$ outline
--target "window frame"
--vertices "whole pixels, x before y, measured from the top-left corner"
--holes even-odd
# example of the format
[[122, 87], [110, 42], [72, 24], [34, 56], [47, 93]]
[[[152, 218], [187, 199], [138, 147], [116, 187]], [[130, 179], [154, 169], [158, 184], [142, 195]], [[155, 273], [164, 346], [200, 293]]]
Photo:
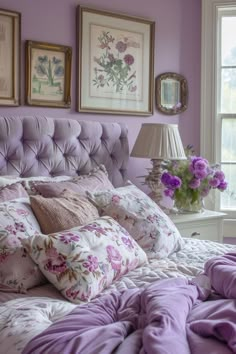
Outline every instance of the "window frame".
[[[218, 113], [217, 105], [220, 101], [220, 85], [217, 85], [220, 79], [218, 76], [220, 72], [219, 67], [220, 63], [219, 58], [218, 47], [217, 45], [220, 37], [220, 26], [218, 26], [219, 17], [218, 16], [218, 9], [228, 9], [236, 8], [235, 0], [202, 0], [202, 18], [201, 49], [201, 102], [200, 137], [200, 145], [201, 155], [205, 157], [212, 163], [219, 161], [221, 140], [221, 120], [222, 114]], [[224, 236], [233, 236], [236, 225], [236, 211], [232, 211], [220, 209], [220, 193], [213, 193], [216, 191], [212, 191], [211, 195], [206, 202], [207, 208], [214, 210], [227, 211], [227, 217], [224, 226]]]

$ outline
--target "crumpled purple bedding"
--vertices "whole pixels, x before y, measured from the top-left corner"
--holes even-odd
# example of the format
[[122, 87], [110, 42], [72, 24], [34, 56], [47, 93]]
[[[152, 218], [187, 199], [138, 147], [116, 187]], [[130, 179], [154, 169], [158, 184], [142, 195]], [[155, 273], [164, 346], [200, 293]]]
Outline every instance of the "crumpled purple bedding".
[[[91, 303], [77, 307], [62, 319], [52, 324], [49, 328], [29, 342], [22, 354], [50, 354], [55, 353], [72, 354], [105, 354], [114, 353], [118, 354], [125, 353], [133, 354], [137, 353], [160, 354], [187, 354], [218, 353], [223, 354], [236, 353], [236, 326], [235, 322], [236, 314], [235, 300], [236, 264], [236, 254], [231, 253], [220, 257], [213, 258], [205, 264], [205, 275], [194, 281], [178, 278], [158, 281], [152, 284], [145, 289], [131, 289], [121, 293], [115, 292], [100, 298]], [[207, 277], [211, 282], [212, 289], [203, 287]]]

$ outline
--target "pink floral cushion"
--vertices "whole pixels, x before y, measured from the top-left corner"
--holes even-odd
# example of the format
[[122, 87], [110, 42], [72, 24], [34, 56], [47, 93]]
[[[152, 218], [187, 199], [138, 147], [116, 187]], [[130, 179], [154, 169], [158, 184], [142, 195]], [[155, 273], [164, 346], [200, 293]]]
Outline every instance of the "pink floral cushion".
[[0, 204], [0, 291], [21, 292], [25, 293], [27, 289], [41, 284], [45, 279], [39, 269], [26, 253], [21, 244], [20, 240], [41, 232], [39, 225], [31, 210], [29, 202], [20, 202], [16, 200], [16, 201], [5, 202]]
[[19, 183], [13, 183], [13, 184], [0, 188], [0, 203], [12, 200], [19, 198], [26, 198], [29, 196], [23, 186]]
[[149, 258], [151, 257], [158, 258], [165, 258], [170, 254], [181, 249], [183, 245], [183, 240], [176, 227], [167, 215], [158, 207], [156, 203], [152, 200], [143, 192], [134, 185], [130, 184], [130, 185], [112, 190], [108, 190], [103, 192], [91, 193], [87, 193], [91, 201], [93, 201], [99, 210], [101, 215], [109, 215], [119, 222], [130, 234], [146, 252]]
[[34, 187], [38, 192], [38, 193], [47, 198], [50, 197], [59, 197], [65, 188], [66, 189], [70, 190], [76, 193], [81, 195], [86, 196], [86, 191], [91, 191], [91, 192], [104, 190], [109, 189], [114, 189], [114, 187], [108, 178], [108, 174], [104, 166], [100, 164], [100, 166], [94, 169], [87, 175], [83, 175], [76, 177], [69, 181], [66, 181], [54, 183], [34, 183]]
[[32, 258], [39, 266], [41, 270], [50, 282], [68, 299], [73, 302], [77, 303], [90, 300], [96, 296], [113, 282], [131, 270], [146, 262], [147, 258], [145, 253], [132, 238], [125, 229], [120, 226], [116, 221], [109, 217], [102, 217], [86, 225], [74, 228], [70, 230], [49, 235], [37, 235], [22, 241]]

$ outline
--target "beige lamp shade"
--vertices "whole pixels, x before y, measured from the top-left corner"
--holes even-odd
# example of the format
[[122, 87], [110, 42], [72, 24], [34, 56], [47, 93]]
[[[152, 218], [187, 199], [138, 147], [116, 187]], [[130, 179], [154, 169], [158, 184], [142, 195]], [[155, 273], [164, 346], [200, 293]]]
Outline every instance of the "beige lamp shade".
[[154, 159], [167, 160], [179, 160], [186, 159], [186, 157], [177, 124], [161, 124], [143, 123], [131, 153], [131, 157], [137, 157]]

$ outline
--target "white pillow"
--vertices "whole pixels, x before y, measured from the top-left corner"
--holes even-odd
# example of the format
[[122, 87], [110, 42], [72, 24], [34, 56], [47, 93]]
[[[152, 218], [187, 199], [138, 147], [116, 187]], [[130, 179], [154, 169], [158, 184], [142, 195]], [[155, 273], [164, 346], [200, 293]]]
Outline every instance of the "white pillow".
[[146, 252], [150, 258], [165, 258], [170, 254], [181, 249], [184, 243], [182, 237], [174, 224], [166, 214], [158, 207], [156, 203], [152, 200], [143, 192], [134, 185], [129, 185], [112, 190], [108, 190], [94, 193], [86, 192], [89, 198], [99, 210], [101, 216], [107, 215], [112, 217], [120, 223]]

